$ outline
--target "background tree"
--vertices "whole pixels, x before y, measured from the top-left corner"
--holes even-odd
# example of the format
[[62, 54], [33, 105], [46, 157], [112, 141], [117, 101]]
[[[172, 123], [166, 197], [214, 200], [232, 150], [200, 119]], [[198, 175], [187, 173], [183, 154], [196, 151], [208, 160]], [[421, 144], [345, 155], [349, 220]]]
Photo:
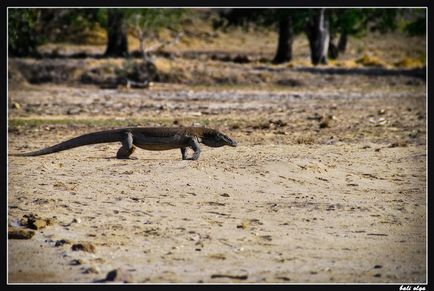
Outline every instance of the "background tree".
[[294, 37], [298, 34], [302, 32], [306, 18], [308, 14], [308, 10], [304, 9], [274, 9], [273, 13], [274, 19], [277, 19], [279, 28], [278, 33], [278, 41], [277, 50], [273, 62], [277, 64], [280, 63], [288, 62], [292, 60], [292, 48]]
[[[156, 38], [161, 29], [166, 28], [173, 30], [177, 28], [180, 19], [184, 12], [184, 9], [158, 9], [148, 8], [146, 9], [130, 9], [126, 10], [126, 14], [129, 30], [133, 36], [139, 40], [139, 50], [145, 59], [149, 59], [149, 53], [151, 48], [145, 46], [145, 41]], [[163, 44], [159, 44], [158, 48], [164, 45]]]
[[325, 8], [315, 9], [310, 12], [311, 15], [308, 22], [306, 24], [306, 32], [309, 42], [310, 49], [311, 53], [311, 58], [312, 64], [316, 65], [320, 64], [327, 64], [327, 55], [329, 44], [330, 37], [329, 24], [329, 18]]
[[273, 63], [282, 63], [292, 61], [292, 48], [294, 37], [303, 31], [303, 24], [307, 15], [307, 9], [269, 9], [224, 9], [220, 11], [220, 20], [215, 22], [215, 27], [240, 26], [246, 28], [248, 28], [250, 24], [253, 24], [268, 28], [269, 27], [277, 26], [278, 34], [278, 41], [275, 55], [273, 59]]
[[[364, 37], [368, 31], [373, 32], [385, 33], [397, 30], [400, 17], [406, 11], [414, 11], [409, 9], [383, 8], [334, 8], [329, 10], [330, 34], [329, 52], [328, 56], [333, 59], [338, 58], [339, 53], [344, 53], [347, 46], [349, 36], [358, 37]], [[338, 34], [339, 35], [338, 42], [335, 42]]]
[[[336, 59], [340, 53], [344, 53], [346, 50], [349, 36], [361, 36], [365, 30], [364, 25], [366, 15], [363, 11], [363, 9], [357, 8], [335, 8], [329, 10], [330, 34], [330, 38], [328, 56], [333, 59]], [[334, 42], [339, 34], [339, 36], [337, 44]]]
[[41, 35], [38, 32], [38, 25], [39, 11], [34, 9], [20, 8], [10, 8], [8, 11], [8, 52], [10, 56], [22, 57], [27, 56], [33, 56], [37, 55], [37, 46], [42, 43], [43, 39]]
[[125, 20], [125, 10], [117, 8], [107, 9], [107, 26], [106, 24], [107, 31], [107, 48], [106, 46], [105, 56], [116, 57], [124, 57], [128, 56], [127, 27]]
[[88, 38], [83, 37], [86, 33], [96, 28], [97, 24], [99, 24], [98, 13], [98, 9], [94, 8], [38, 8], [37, 10], [40, 15], [38, 21], [40, 23], [39, 28], [39, 33], [45, 36], [45, 40], [49, 42], [68, 42], [79, 43], [88, 41]]
[[418, 36], [425, 35], [426, 33], [426, 25], [427, 27], [426, 18], [426, 9], [413, 9], [409, 10], [405, 10], [404, 16], [407, 20], [404, 27], [404, 31], [406, 32], [411, 36]]

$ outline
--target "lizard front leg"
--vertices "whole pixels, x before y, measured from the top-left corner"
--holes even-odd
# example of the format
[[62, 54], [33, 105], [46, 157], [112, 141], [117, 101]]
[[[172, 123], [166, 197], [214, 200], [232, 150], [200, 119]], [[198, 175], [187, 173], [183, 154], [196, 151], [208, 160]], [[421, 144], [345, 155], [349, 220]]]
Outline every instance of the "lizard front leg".
[[194, 138], [190, 138], [189, 140], [189, 144], [191, 148], [192, 148], [194, 152], [192, 156], [191, 160], [197, 160], [199, 158], [201, 151], [200, 146], [199, 148], [199, 143]]
[[133, 144], [133, 136], [131, 132], [126, 132], [125, 135], [124, 139], [122, 141], [122, 147], [118, 150], [117, 154], [117, 158], [120, 159], [128, 159], [131, 154], [135, 151], [135, 147]]
[[186, 149], [186, 147], [181, 147], [180, 150], [181, 150], [182, 160], [187, 160]]

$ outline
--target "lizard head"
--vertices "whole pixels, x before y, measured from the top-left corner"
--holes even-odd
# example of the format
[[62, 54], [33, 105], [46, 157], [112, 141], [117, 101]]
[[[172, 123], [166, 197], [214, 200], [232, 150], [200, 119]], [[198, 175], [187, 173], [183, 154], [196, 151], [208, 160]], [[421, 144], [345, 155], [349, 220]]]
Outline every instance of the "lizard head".
[[217, 131], [213, 130], [214, 131], [206, 132], [201, 138], [201, 143], [202, 143], [210, 147], [217, 147], [226, 146], [224, 145], [235, 147], [237, 146], [237, 142], [233, 140], [227, 136]]

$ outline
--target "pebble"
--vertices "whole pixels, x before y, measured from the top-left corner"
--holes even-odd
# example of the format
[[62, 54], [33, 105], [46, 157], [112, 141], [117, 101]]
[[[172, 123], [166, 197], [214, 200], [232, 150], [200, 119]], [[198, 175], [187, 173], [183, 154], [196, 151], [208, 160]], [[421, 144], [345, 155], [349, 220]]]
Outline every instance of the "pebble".
[[55, 219], [54, 218], [44, 219], [40, 218], [33, 214], [28, 214], [30, 215], [24, 215], [20, 222], [21, 225], [27, 227], [31, 229], [38, 230], [44, 228], [49, 225], [53, 225], [55, 223]]
[[73, 259], [72, 261], [71, 259], [70, 265], [82, 265], [86, 262], [82, 259]]
[[72, 223], [79, 223], [77, 224], [81, 223], [81, 220], [78, 218], [74, 218], [72, 221]]
[[44, 220], [40, 219], [36, 219], [36, 220], [30, 223], [29, 223], [28, 227], [32, 229], [38, 230], [46, 227], [47, 226], [47, 222]]
[[30, 230], [20, 229], [9, 229], [8, 234], [8, 239], [30, 239], [34, 236], [35, 232]]
[[96, 250], [94, 245], [90, 243], [86, 242], [82, 242], [82, 243], [73, 244], [71, 248], [74, 251], [83, 251], [88, 252], [95, 253]]
[[122, 269], [115, 269], [107, 273], [105, 280], [105, 281], [118, 282], [122, 282], [127, 283], [132, 281], [131, 278], [130, 274], [126, 271]]
[[92, 267], [87, 268], [82, 272], [85, 274], [98, 274], [100, 273], [100, 269], [99, 268], [95, 266], [90, 266]]
[[62, 240], [57, 240], [55, 243], [55, 247], [63, 246], [65, 244], [71, 244], [72, 242], [70, 240], [66, 239], [60, 239]]
[[245, 280], [249, 277], [248, 276], [247, 274], [214, 274], [210, 276], [212, 279], [217, 278], [225, 278], [241, 280]]

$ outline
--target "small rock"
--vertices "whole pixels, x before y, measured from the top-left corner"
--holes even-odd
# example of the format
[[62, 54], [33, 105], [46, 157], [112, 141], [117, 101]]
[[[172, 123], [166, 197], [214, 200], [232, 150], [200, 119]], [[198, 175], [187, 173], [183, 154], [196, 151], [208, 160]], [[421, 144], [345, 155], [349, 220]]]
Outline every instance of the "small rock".
[[242, 222], [242, 223], [237, 225], [237, 228], [247, 229], [249, 227], [249, 223], [247, 222]]
[[47, 224], [46, 220], [38, 219], [34, 220], [33, 222], [29, 223], [28, 227], [32, 229], [38, 230], [47, 226]]
[[95, 253], [95, 246], [93, 244], [86, 242], [81, 243], [73, 244], [71, 249], [74, 251], [83, 251], [88, 252]]
[[99, 268], [95, 266], [91, 266], [91, 267], [87, 268], [82, 272], [85, 274], [99, 274], [100, 272]]
[[268, 241], [272, 241], [272, 236], [270, 235], [263, 235], [261, 236], [260, 237], [260, 238]]
[[226, 193], [224, 193], [219, 196], [226, 197], [230, 197], [230, 195]]
[[124, 270], [120, 269], [116, 269], [111, 271], [106, 275], [105, 281], [119, 282], [122, 282], [127, 283], [132, 281], [131, 278], [130, 274]]
[[241, 280], [245, 280], [249, 277], [248, 276], [247, 274], [214, 274], [210, 276], [212, 279], [217, 278], [227, 278]]
[[383, 268], [382, 267], [382, 265], [375, 265], [374, 268], [377, 269]]
[[34, 214], [30, 214], [28, 215], [24, 215], [20, 222], [21, 225], [35, 230], [38, 230], [54, 223], [54, 219], [43, 219]]
[[402, 147], [406, 147], [407, 146], [407, 142], [405, 141], [400, 141], [398, 142], [394, 142], [388, 145], [388, 148]]
[[54, 218], [49, 218], [45, 220], [47, 225], [47, 226], [54, 225], [56, 221], [56, 219]]
[[78, 218], [74, 218], [72, 221], [72, 223], [79, 223], [77, 224], [81, 223], [81, 220]]
[[15, 229], [9, 229], [8, 234], [8, 239], [30, 239], [34, 236], [35, 232], [30, 230], [21, 229], [17, 229], [13, 228]]
[[322, 128], [327, 128], [332, 126], [330, 124], [332, 120], [337, 120], [335, 116], [331, 115], [326, 116], [325, 118], [323, 117], [320, 119], [321, 121], [319, 125], [319, 126], [322, 130]]
[[60, 239], [62, 240], [57, 240], [55, 243], [55, 247], [63, 246], [65, 244], [71, 244], [72, 242], [70, 240], [66, 239]]
[[379, 109], [378, 111], [378, 115], [382, 115], [385, 114], [386, 110], [385, 112], [385, 109]]
[[226, 258], [226, 256], [222, 254], [212, 254], [214, 255], [210, 255], [210, 258], [218, 260], [225, 260]]
[[82, 259], [75, 259], [71, 261], [70, 264], [71, 265], [82, 265], [86, 262]]

